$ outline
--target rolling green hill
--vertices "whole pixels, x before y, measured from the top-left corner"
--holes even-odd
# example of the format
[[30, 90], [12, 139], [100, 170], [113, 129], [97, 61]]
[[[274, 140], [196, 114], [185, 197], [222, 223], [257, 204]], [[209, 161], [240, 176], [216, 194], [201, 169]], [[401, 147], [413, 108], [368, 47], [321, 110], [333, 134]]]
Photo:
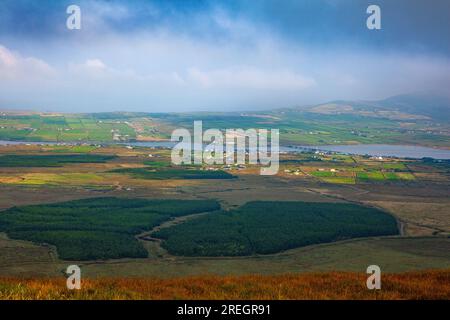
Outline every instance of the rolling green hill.
[[254, 128], [279, 129], [281, 142], [285, 144], [319, 145], [336, 144], [407, 144], [440, 147], [450, 147], [450, 99], [428, 95], [401, 95], [378, 101], [334, 101], [307, 107], [287, 108], [268, 111], [240, 112], [152, 113], [113, 112], [85, 114], [17, 114], [4, 112], [0, 114], [0, 140], [83, 142], [106, 142], [163, 139], [169, 139], [173, 129], [182, 127], [192, 129], [194, 121], [203, 120], [203, 129], [214, 128], [223, 129], [240, 128], [245, 129]]

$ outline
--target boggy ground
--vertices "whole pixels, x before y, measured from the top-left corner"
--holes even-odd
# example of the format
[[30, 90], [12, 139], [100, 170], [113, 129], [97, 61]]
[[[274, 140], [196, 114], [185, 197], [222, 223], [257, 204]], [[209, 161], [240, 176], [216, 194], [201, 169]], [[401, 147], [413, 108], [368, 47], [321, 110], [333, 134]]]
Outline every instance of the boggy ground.
[[[93, 277], [146, 277], [153, 276], [164, 278], [210, 274], [215, 275], [239, 275], [258, 273], [271, 275], [289, 272], [344, 271], [363, 272], [369, 264], [379, 264], [383, 272], [400, 272], [425, 269], [448, 269], [450, 265], [449, 233], [450, 229], [450, 188], [448, 170], [444, 164], [429, 164], [391, 159], [380, 161], [347, 156], [334, 158], [326, 154], [319, 162], [310, 155], [283, 155], [279, 175], [272, 177], [260, 177], [258, 168], [247, 167], [241, 170], [236, 168], [231, 171], [239, 179], [219, 180], [156, 180], [136, 179], [127, 175], [109, 172], [115, 169], [143, 167], [146, 161], [169, 161], [167, 150], [157, 150], [142, 148], [128, 149], [124, 147], [113, 146], [92, 148], [82, 152], [118, 156], [114, 159], [103, 163], [68, 164], [61, 167], [0, 168], [0, 209], [22, 205], [51, 203], [77, 199], [103, 196], [138, 197], [153, 199], [218, 199], [224, 209], [232, 209], [249, 201], [267, 200], [280, 201], [353, 202], [376, 206], [393, 214], [402, 224], [403, 237], [374, 238], [340, 242], [291, 250], [279, 254], [233, 258], [190, 258], [170, 256], [156, 245], [148, 242], [149, 257], [144, 259], [123, 259], [107, 261], [92, 261], [80, 263], [84, 274]], [[9, 239], [4, 235], [0, 236], [0, 276], [52, 277], [60, 276], [71, 262], [60, 260], [53, 247]], [[56, 150], [48, 146], [13, 146], [0, 148], [0, 154], [62, 154], [80, 150]], [[414, 180], [398, 179], [388, 179], [392, 170], [414, 176]], [[360, 180], [357, 174], [362, 171], [370, 173], [373, 180]], [[342, 183], [341, 176], [348, 178], [350, 183]], [[331, 175], [331, 169], [336, 169], [331, 178], [322, 174]]]

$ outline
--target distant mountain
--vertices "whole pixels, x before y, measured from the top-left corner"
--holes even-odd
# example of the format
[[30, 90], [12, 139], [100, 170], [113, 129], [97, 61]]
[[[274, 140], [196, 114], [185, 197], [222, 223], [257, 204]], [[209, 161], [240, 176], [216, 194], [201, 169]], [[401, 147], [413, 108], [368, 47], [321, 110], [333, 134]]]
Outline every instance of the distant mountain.
[[395, 120], [419, 120], [432, 119], [441, 122], [450, 122], [450, 99], [445, 97], [425, 94], [406, 94], [390, 97], [384, 100], [374, 101], [357, 101], [343, 100], [333, 101], [326, 103], [299, 109], [299, 110], [322, 114], [356, 114], [370, 117], [387, 118]]
[[378, 102], [377, 104], [390, 109], [411, 114], [424, 115], [437, 120], [441, 120], [450, 121], [450, 98], [446, 97], [427, 94], [406, 94], [404, 95], [397, 95]]

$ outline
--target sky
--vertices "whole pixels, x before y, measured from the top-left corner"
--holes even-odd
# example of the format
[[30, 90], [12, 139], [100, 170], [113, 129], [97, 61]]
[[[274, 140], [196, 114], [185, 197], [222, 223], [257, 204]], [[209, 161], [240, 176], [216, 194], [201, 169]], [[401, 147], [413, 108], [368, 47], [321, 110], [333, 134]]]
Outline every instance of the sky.
[[[200, 0], [140, 0], [1, 0], [0, 5], [0, 108], [71, 112], [133, 111], [154, 112], [207, 111], [243, 111], [302, 106], [334, 100], [376, 100], [399, 94], [425, 92], [450, 95], [450, 0], [243, 0], [212, 1]], [[373, 3], [381, 8], [381, 30], [370, 30], [366, 27], [367, 7]], [[66, 8], [73, 3], [81, 8], [81, 30], [68, 30]]]

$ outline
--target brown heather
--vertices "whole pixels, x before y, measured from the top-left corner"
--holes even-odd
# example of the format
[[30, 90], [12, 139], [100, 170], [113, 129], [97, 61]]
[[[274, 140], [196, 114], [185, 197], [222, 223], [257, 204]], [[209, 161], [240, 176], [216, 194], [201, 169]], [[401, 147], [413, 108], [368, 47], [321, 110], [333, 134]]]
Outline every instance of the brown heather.
[[366, 275], [358, 273], [340, 272], [301, 274], [293, 274], [270, 276], [255, 275], [239, 276], [202, 276], [168, 279], [146, 278], [112, 278], [86, 279], [82, 281], [82, 289], [78, 291], [70, 291], [66, 289], [64, 278], [35, 279], [0, 278], [0, 299], [155, 299], [450, 299], [450, 270], [443, 271], [430, 271], [412, 272], [397, 274], [382, 274], [382, 290], [367, 290], [366, 285]]

